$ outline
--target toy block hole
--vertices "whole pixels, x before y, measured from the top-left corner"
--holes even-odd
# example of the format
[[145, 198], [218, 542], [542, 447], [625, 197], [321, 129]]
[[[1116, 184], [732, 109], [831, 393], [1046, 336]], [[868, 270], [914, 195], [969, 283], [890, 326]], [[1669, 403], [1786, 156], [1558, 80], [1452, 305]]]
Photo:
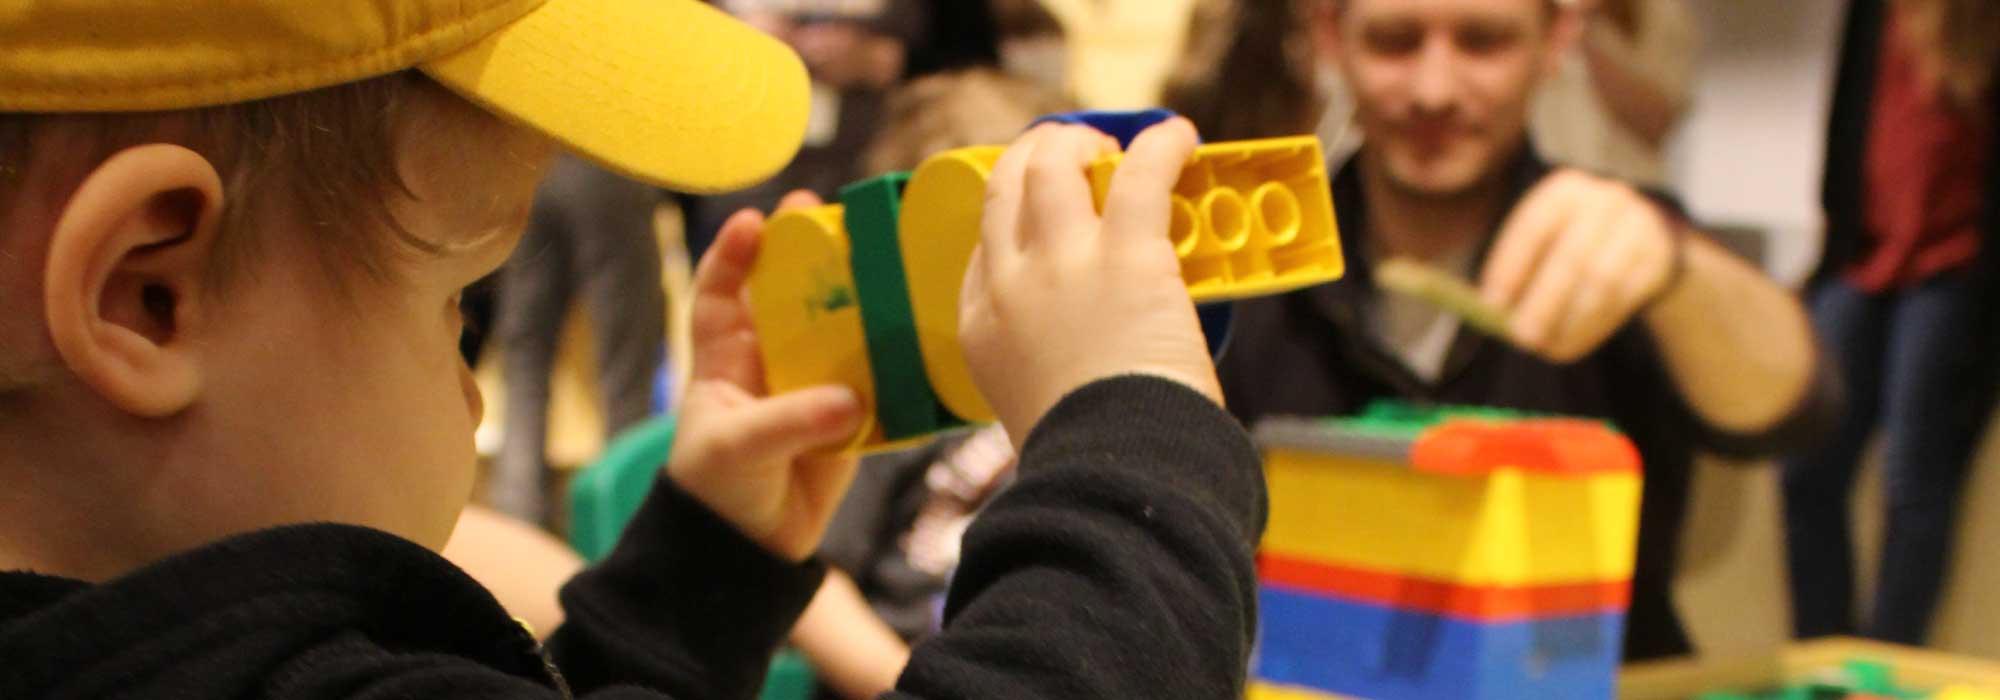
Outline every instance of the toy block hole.
[[1194, 255], [1200, 242], [1199, 229], [1197, 221], [1198, 214], [1194, 204], [1184, 197], [1176, 195], [1171, 198], [1171, 210], [1169, 234], [1177, 256], [1182, 259], [1186, 259]]
[[1285, 246], [1296, 238], [1301, 227], [1302, 216], [1298, 199], [1287, 186], [1279, 183], [1266, 183], [1253, 190], [1250, 202], [1257, 212], [1269, 246]]
[[1203, 197], [1200, 207], [1202, 218], [1206, 223], [1211, 240], [1221, 252], [1234, 252], [1243, 248], [1249, 238], [1251, 230], [1250, 212], [1243, 197], [1233, 189], [1217, 188]]

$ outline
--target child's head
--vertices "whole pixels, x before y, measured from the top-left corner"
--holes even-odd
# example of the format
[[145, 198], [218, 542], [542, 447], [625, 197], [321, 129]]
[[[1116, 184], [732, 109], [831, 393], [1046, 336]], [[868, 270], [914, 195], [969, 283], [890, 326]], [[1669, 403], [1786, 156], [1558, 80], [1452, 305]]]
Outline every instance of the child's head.
[[[99, 578], [232, 533], [287, 523], [330, 521], [374, 526], [440, 548], [470, 490], [481, 399], [457, 351], [457, 292], [504, 262], [519, 234], [543, 167], [556, 141], [660, 184], [716, 190], [756, 179], [781, 165], [803, 130], [804, 74], [791, 54], [690, 0], [428, 2], [428, 26], [398, 24], [410, 3], [381, 0], [374, 24], [360, 8], [334, 19], [288, 0], [152, 3], [136, 12], [128, 3], [70, 0], [80, 18], [0, 19], [0, 42], [21, 35], [72, 53], [64, 66], [0, 58], [0, 495], [0, 565]], [[259, 45], [292, 62], [324, 48], [327, 61], [291, 84], [252, 86], [204, 61], [213, 46], [245, 46], [242, 64], [267, 67]], [[629, 49], [657, 43], [670, 52], [737, 56], [669, 61]], [[605, 34], [604, 26], [681, 27], [679, 36]], [[104, 46], [67, 23], [132, 29]], [[746, 111], [753, 127], [691, 116], [703, 110]], [[179, 69], [150, 71], [128, 49], [158, 43], [146, 56]], [[344, 76], [355, 50], [384, 59]], [[208, 22], [226, 36], [202, 36], [204, 21], [226, 10], [235, 23]], [[437, 46], [441, 26], [461, 30], [453, 45]], [[589, 41], [547, 41], [580, 30]], [[713, 162], [740, 152], [742, 163]]]

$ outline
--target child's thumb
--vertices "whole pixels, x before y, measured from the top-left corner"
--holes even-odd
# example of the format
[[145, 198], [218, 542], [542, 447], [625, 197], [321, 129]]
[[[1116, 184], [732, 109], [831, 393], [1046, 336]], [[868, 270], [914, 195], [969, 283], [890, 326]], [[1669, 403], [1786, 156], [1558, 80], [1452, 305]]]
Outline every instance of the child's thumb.
[[740, 410], [740, 428], [731, 450], [742, 463], [760, 463], [767, 460], [788, 459], [810, 451], [847, 442], [859, 427], [862, 419], [862, 407], [854, 391], [845, 386], [827, 385], [790, 392], [759, 400]]

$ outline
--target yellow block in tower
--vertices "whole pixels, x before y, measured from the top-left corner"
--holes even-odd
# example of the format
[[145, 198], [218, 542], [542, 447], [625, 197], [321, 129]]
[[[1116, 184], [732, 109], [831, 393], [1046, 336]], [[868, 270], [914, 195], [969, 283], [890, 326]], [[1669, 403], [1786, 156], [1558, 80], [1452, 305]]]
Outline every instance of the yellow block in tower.
[[1627, 580], [1631, 576], [1636, 546], [1641, 478], [1636, 470], [1580, 477], [1502, 468], [1483, 475], [1445, 475], [1418, 471], [1394, 462], [1275, 449], [1266, 455], [1271, 518], [1261, 548], [1266, 552], [1346, 567], [1401, 574], [1469, 585], [1523, 586]]

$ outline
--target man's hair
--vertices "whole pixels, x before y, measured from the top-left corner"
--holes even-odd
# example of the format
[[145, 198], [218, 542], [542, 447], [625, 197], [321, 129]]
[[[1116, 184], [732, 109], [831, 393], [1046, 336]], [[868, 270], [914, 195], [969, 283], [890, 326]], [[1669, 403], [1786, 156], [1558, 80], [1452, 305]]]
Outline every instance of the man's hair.
[[269, 99], [182, 111], [102, 114], [0, 113], [0, 216], [21, 203], [17, 199], [51, 181], [60, 191], [47, 193], [64, 199], [90, 170], [120, 150], [149, 142], [177, 142], [207, 157], [222, 177], [226, 195], [209, 277], [217, 287], [225, 286], [246, 267], [257, 246], [256, 219], [274, 206], [291, 206], [315, 230], [313, 237], [337, 281], [356, 270], [377, 278], [390, 275], [388, 262], [397, 254], [435, 254], [453, 246], [415, 237], [390, 214], [391, 196], [411, 194], [399, 168], [399, 153], [419, 122], [478, 110], [419, 73], [407, 72]]

